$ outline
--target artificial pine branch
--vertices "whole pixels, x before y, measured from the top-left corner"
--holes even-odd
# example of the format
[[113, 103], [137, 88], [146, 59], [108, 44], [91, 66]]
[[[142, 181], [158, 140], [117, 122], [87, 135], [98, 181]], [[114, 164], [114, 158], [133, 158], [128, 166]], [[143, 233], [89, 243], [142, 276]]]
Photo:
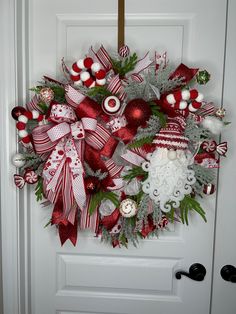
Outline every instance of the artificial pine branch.
[[136, 166], [134, 167], [127, 172], [129, 173], [124, 176], [123, 177], [124, 180], [130, 181], [135, 178], [138, 177], [142, 177], [144, 181], [146, 178], [147, 180], [148, 174], [148, 173], [143, 170], [142, 167]]
[[133, 70], [134, 70], [135, 66], [136, 66], [138, 57], [136, 53], [135, 53], [130, 56], [126, 58], [122, 59], [124, 60], [119, 60], [111, 59], [113, 68], [116, 74], [118, 74], [122, 77], [123, 77], [129, 72]]
[[199, 203], [193, 198], [189, 195], [185, 195], [184, 199], [180, 202], [180, 208], [179, 206], [180, 212], [180, 218], [183, 224], [189, 225], [188, 224], [188, 217], [189, 211], [193, 210], [197, 212], [202, 218], [206, 223], [207, 221], [206, 216], [204, 211]]
[[40, 177], [35, 188], [35, 192], [36, 198], [37, 201], [41, 201], [43, 198], [44, 197], [43, 192], [43, 179], [44, 178]]

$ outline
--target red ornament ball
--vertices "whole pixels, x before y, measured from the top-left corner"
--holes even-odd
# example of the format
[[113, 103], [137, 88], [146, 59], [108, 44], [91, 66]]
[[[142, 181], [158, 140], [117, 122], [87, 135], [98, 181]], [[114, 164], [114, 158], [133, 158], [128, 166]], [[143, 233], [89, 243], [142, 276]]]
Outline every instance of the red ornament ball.
[[124, 111], [124, 114], [126, 119], [131, 126], [135, 126], [136, 127], [145, 124], [146, 122], [150, 117], [152, 112], [151, 113], [151, 109], [147, 102], [142, 99], [134, 99], [128, 103]]
[[27, 110], [23, 107], [21, 106], [17, 106], [13, 108], [11, 112], [11, 114], [14, 120], [15, 119], [17, 121], [19, 116], [25, 113], [26, 111]]
[[84, 181], [85, 189], [87, 194], [94, 194], [98, 192], [100, 188], [100, 182], [98, 178], [93, 176], [90, 176], [84, 179]]

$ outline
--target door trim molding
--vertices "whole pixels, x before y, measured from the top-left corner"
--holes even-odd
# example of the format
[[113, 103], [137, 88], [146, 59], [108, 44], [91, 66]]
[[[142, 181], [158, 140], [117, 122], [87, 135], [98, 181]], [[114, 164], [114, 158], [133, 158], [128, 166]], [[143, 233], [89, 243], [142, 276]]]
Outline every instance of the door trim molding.
[[0, 58], [2, 66], [2, 73], [0, 87], [0, 99], [1, 109], [0, 122], [1, 128], [0, 141], [2, 149], [0, 151], [0, 158], [1, 206], [1, 230], [2, 268], [3, 314], [29, 314], [28, 297], [28, 274], [29, 268], [28, 248], [28, 227], [26, 224], [28, 220], [26, 190], [19, 193], [13, 182], [12, 177], [16, 170], [11, 163], [12, 155], [14, 155], [18, 148], [17, 141], [17, 133], [14, 127], [14, 122], [11, 116], [11, 110], [14, 106], [24, 104], [26, 97], [27, 70], [25, 60], [27, 56], [27, 32], [26, 32], [28, 0], [10, 0], [6, 1], [1, 1], [0, 18], [0, 28], [2, 41], [4, 44], [0, 51]]

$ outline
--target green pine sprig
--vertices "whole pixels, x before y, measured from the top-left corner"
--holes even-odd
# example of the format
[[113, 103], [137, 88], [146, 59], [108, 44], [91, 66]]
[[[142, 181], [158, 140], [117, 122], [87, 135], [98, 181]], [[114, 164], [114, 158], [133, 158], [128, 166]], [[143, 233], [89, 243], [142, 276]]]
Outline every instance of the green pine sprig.
[[124, 175], [123, 178], [125, 180], [130, 181], [135, 178], [138, 177], [142, 177], [144, 181], [146, 178], [147, 180], [148, 173], [143, 170], [142, 167], [136, 166], [134, 167], [128, 171], [128, 174]]
[[38, 201], [42, 201], [43, 197], [44, 197], [43, 192], [43, 181], [42, 177], [40, 177], [35, 188], [35, 193], [37, 202]]
[[119, 202], [118, 197], [115, 193], [111, 192], [99, 191], [98, 193], [94, 194], [91, 196], [90, 205], [88, 211], [91, 216], [94, 212], [96, 208], [102, 201], [102, 200], [106, 199], [110, 200], [117, 208], [119, 206]]
[[166, 126], [166, 124], [167, 120], [165, 115], [164, 113], [160, 111], [160, 107], [154, 102], [149, 102], [150, 107], [152, 112], [152, 115], [154, 115], [158, 117], [162, 128]]
[[107, 87], [101, 86], [96, 86], [92, 88], [87, 92], [87, 95], [91, 97], [100, 96], [106, 97], [112, 95], [112, 93], [105, 88]]
[[183, 224], [189, 225], [188, 224], [188, 215], [191, 210], [193, 210], [197, 212], [202, 218], [206, 223], [207, 221], [205, 211], [204, 211], [199, 203], [193, 198], [189, 195], [186, 195], [182, 201], [180, 203], [180, 218]]
[[153, 142], [154, 136], [148, 136], [143, 138], [142, 138], [134, 141], [128, 145], [128, 148], [138, 148], [144, 146], [146, 144], [151, 144]]
[[111, 59], [113, 68], [116, 74], [118, 74], [122, 77], [124, 77], [128, 72], [133, 71], [137, 63], [138, 59], [138, 57], [136, 53], [135, 53], [130, 56], [122, 60], [119, 60]]

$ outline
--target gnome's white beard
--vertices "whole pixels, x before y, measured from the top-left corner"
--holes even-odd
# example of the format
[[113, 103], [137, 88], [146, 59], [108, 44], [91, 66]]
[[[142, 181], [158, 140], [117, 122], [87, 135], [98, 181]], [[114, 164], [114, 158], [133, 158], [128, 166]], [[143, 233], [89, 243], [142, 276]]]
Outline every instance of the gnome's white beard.
[[143, 191], [147, 194], [159, 205], [161, 210], [165, 212], [170, 211], [171, 207], [178, 208], [185, 195], [191, 193], [192, 189], [191, 185], [193, 185], [196, 181], [193, 170], [188, 169], [188, 166], [192, 164], [193, 160], [192, 155], [188, 154], [181, 150], [171, 151], [166, 148], [157, 148], [153, 153], [147, 156], [148, 162], [144, 162], [142, 165], [143, 169], [148, 172], [148, 178], [143, 183]]

